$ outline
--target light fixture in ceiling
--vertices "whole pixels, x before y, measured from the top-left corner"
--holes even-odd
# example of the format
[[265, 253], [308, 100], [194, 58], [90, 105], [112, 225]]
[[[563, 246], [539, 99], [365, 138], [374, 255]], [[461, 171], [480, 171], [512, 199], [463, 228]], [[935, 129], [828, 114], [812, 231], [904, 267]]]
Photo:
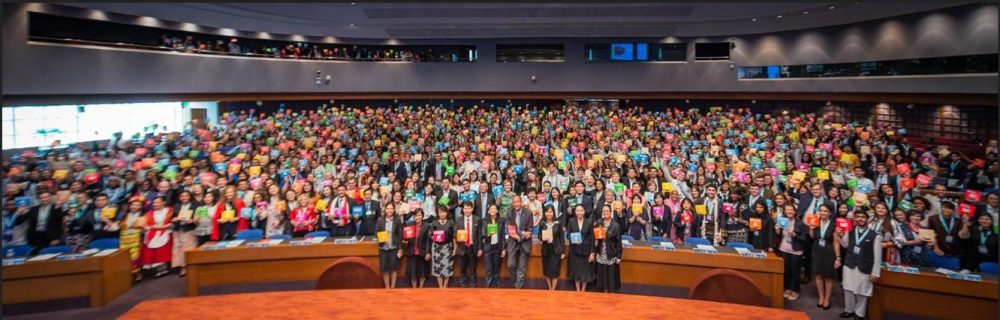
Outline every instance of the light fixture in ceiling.
[[755, 22], [759, 19], [755, 18], [752, 18], [751, 21], [753, 22]]
[[783, 15], [778, 15], [776, 18], [780, 19], [783, 18]]
[[803, 15], [807, 15], [810, 13], [808, 11], [804, 11], [803, 14]]
[[829, 10], [834, 10], [835, 8], [835, 6], [831, 6], [830, 5]]

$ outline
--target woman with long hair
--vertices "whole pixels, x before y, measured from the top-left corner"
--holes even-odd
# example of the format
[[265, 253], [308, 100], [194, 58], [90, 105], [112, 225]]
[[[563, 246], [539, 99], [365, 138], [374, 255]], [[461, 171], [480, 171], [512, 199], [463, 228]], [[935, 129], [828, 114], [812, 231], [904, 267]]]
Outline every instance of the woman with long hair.
[[154, 277], [161, 277], [169, 272], [168, 264], [171, 262], [172, 244], [172, 240], [173, 236], [171, 230], [173, 213], [171, 208], [166, 207], [166, 202], [160, 195], [152, 201], [153, 208], [145, 214], [145, 235], [143, 243], [141, 256], [143, 263], [143, 269], [155, 272]]

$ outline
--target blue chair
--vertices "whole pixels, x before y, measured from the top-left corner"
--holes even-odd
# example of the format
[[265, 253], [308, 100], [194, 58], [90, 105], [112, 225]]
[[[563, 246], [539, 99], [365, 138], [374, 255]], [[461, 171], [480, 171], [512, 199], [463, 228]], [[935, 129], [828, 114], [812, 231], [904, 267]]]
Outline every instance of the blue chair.
[[747, 243], [741, 242], [728, 242], [726, 245], [727, 247], [735, 249], [738, 248], [743, 248], [751, 250], [755, 249], [753, 247], [753, 246]]
[[712, 245], [712, 243], [707, 240], [707, 239], [695, 237], [687, 237], [684, 239], [684, 243], [690, 246], [701, 245]]
[[88, 248], [93, 249], [105, 250], [106, 249], [115, 249], [120, 248], [119, 239], [113, 238], [107, 238], [95, 240], [89, 243]]
[[315, 232], [306, 233], [305, 238], [325, 237], [329, 237], [331, 232], [327, 231], [313, 231]]
[[259, 240], [263, 239], [263, 231], [259, 229], [249, 229], [238, 232], [234, 236], [236, 240]]
[[13, 258], [26, 256], [30, 254], [32, 247], [28, 245], [13, 245], [11, 246], [7, 246], [3, 247], [3, 258]]
[[951, 270], [956, 271], [960, 270], [960, 259], [952, 257], [939, 256], [932, 251], [928, 251], [927, 256], [928, 262], [930, 266], [938, 268], [943, 268]]
[[68, 246], [54, 246], [50, 247], [47, 247], [40, 250], [38, 254], [59, 254], [72, 253], [72, 248]]
[[632, 236], [628, 235], [622, 235], [622, 240], [634, 241], [635, 240]]
[[276, 239], [286, 240], [291, 239], [291, 237], [290, 235], [282, 234], [276, 234], [278, 235], [273, 235], [266, 238], [271, 239], [278, 240]]
[[648, 241], [653, 242], [663, 242], [664, 240], [664, 238], [659, 236], [653, 236], [648, 239]]
[[986, 273], [996, 275], [998, 274], [998, 268], [999, 264], [995, 262], [984, 262], [979, 265], [979, 269], [981, 273]]

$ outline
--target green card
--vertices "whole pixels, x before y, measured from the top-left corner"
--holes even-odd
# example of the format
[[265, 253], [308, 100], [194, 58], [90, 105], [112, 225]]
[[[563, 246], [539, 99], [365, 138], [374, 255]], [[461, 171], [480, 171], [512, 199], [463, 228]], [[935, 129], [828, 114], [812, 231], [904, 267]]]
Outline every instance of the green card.
[[625, 188], [624, 184], [620, 183], [615, 183], [614, 185], [614, 189], [615, 193], [623, 193], [625, 189]]
[[496, 234], [498, 231], [498, 225], [495, 223], [491, 223], [487, 225], [487, 234], [489, 235]]

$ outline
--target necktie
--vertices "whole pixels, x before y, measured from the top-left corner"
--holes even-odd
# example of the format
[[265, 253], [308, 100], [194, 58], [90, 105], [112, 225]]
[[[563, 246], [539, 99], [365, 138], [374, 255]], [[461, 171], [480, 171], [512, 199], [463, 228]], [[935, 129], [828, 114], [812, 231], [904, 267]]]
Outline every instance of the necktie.
[[471, 246], [472, 231], [471, 226], [471, 220], [472, 220], [471, 216], [467, 216], [465, 220], [465, 229], [467, 234], [466, 237], [466, 246], [467, 248]]
[[520, 231], [521, 225], [521, 210], [518, 210], [516, 217], [516, 225], [518, 229], [518, 231]]

